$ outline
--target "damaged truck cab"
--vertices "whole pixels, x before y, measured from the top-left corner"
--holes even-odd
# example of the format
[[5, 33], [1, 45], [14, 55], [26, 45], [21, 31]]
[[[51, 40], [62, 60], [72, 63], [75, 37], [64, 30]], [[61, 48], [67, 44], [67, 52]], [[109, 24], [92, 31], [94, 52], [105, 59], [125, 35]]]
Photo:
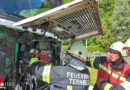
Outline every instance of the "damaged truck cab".
[[35, 48], [41, 52], [37, 55], [40, 57], [40, 61], [44, 64], [48, 63], [52, 63], [54, 65], [58, 65], [62, 64], [61, 61], [63, 59], [62, 42], [63, 40], [67, 40], [71, 42], [73, 42], [85, 39], [88, 37], [99, 35], [103, 34], [100, 19], [98, 8], [98, 4], [97, 0], [70, 0], [70, 2], [66, 2], [66, 0], [18, 0], [20, 1], [14, 0], [1, 0], [0, 3], [0, 16], [0, 67], [1, 65], [0, 72], [0, 88], [8, 90], [42, 90], [46, 90], [47, 86], [47, 84], [35, 78], [35, 76], [31, 75], [28, 64], [29, 60], [29, 57], [28, 52], [29, 54], [31, 48]]

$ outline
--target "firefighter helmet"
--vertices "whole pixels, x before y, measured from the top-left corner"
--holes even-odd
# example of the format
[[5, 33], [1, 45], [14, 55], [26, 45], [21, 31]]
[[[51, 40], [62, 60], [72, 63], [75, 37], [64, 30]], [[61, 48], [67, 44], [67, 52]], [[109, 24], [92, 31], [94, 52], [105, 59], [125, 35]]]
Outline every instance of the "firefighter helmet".
[[63, 61], [64, 65], [69, 65], [78, 70], [82, 70], [86, 68], [86, 66], [84, 62], [86, 62], [87, 54], [87, 50], [85, 46], [83, 45], [81, 41], [77, 42], [74, 42], [70, 47], [68, 50], [67, 55], [66, 53], [65, 57]]
[[126, 42], [124, 48], [125, 49], [126, 49], [130, 50], [130, 37]]
[[113, 43], [110, 47], [110, 49], [114, 50], [120, 53], [122, 57], [123, 56], [126, 55], [124, 49], [123, 51], [124, 44], [121, 42], [120, 41]]
[[87, 57], [87, 50], [85, 46], [83, 45], [81, 41], [77, 41], [79, 42], [74, 42], [68, 50], [68, 53], [75, 57], [80, 59], [81, 60], [85, 62]]

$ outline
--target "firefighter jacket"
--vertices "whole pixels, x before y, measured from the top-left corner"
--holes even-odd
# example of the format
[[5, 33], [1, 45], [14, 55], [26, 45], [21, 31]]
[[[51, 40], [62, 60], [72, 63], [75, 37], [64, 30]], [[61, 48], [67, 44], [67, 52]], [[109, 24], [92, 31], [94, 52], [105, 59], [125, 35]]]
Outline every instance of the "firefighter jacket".
[[84, 71], [79, 71], [71, 67], [67, 66], [53, 66], [50, 64], [43, 65], [43, 63], [39, 62], [40, 61], [36, 58], [32, 58], [29, 64], [31, 66], [31, 70], [34, 75], [41, 80], [43, 80], [43, 81], [48, 83], [50, 85], [50, 89], [48, 90], [92, 90], [90, 84], [90, 80], [89, 73], [88, 69], [82, 70]]
[[120, 65], [115, 65], [109, 60], [107, 60], [107, 57], [104, 57], [102, 56], [100, 57], [89, 58], [86, 63], [86, 65], [90, 66], [94, 68], [98, 69], [98, 74], [96, 83], [94, 87], [94, 90], [129, 90], [130, 86], [130, 65], [128, 65], [123, 59], [122, 62]]

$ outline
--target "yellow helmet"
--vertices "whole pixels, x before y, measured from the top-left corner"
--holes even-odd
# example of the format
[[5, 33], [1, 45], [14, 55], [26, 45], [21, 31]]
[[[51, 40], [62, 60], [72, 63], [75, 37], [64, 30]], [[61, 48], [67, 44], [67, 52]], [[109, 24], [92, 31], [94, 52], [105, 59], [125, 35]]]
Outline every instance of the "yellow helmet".
[[124, 48], [125, 49], [126, 49], [130, 50], [130, 37], [126, 42]]
[[87, 57], [87, 50], [85, 46], [83, 45], [81, 41], [77, 41], [79, 42], [74, 42], [68, 50], [68, 53], [73, 56], [76, 57], [85, 62]]
[[113, 43], [110, 47], [110, 49], [114, 50], [118, 52], [123, 56], [126, 56], [126, 52], [123, 50], [124, 44], [121, 42], [120, 41]]

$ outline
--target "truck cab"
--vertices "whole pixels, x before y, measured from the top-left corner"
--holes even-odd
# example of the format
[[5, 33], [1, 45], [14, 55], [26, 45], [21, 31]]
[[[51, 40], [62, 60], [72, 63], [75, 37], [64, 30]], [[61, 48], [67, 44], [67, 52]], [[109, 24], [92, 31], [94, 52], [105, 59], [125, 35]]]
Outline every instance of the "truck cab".
[[0, 0], [0, 55], [0, 64], [1, 68], [0, 69], [0, 88], [8, 90], [42, 90], [46, 90], [48, 86], [47, 84], [35, 78], [30, 72], [28, 63], [30, 59], [29, 57], [29, 53], [31, 48], [34, 48], [40, 52], [38, 55], [40, 60], [44, 64], [48, 63], [52, 63], [54, 65], [61, 65], [62, 60], [64, 56], [62, 48], [63, 40], [67, 40], [70, 42], [75, 42], [77, 41], [86, 39], [86, 38], [98, 35], [102, 35], [103, 33], [99, 14], [98, 5], [98, 1], [96, 0]]

